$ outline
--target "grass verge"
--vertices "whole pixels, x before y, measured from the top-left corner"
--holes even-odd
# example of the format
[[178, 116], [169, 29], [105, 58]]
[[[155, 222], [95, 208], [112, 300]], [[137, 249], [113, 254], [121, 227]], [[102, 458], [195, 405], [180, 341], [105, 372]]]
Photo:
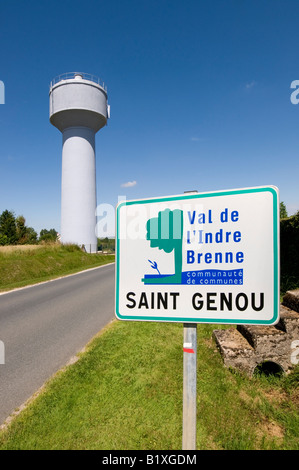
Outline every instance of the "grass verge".
[[[38, 449], [165, 450], [181, 449], [182, 429], [182, 356], [183, 328], [181, 324], [137, 322], [121, 322], [115, 320], [97, 337], [90, 344], [77, 362], [51, 379], [37, 398], [0, 433], [0, 449]], [[213, 325], [198, 325], [197, 449], [232, 450], [271, 449], [299, 449], [298, 381], [299, 369], [295, 369], [291, 375], [279, 378], [247, 377], [224, 368], [219, 354], [212, 339]]]
[[1, 247], [0, 252], [0, 292], [44, 281], [90, 268], [102, 265], [110, 262], [114, 262], [114, 255], [89, 254], [81, 251], [76, 245], [66, 245], [54, 244], [52, 245], [39, 245], [28, 247]]

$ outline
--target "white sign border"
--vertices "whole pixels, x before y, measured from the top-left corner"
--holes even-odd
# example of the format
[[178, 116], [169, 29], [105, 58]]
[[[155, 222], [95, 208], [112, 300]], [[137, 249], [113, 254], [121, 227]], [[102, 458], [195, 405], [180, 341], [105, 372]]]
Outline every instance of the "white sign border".
[[[277, 187], [271, 185], [257, 187], [236, 189], [197, 193], [188, 193], [184, 194], [146, 199], [140, 199], [120, 202], [117, 206], [116, 211], [116, 252], [115, 275], [115, 315], [117, 319], [131, 321], [143, 321], [181, 323], [185, 323], [228, 324], [274, 325], [279, 321], [280, 301], [280, 258], [279, 235], [280, 231], [279, 204], [279, 192]], [[202, 198], [251, 193], [257, 192], [270, 192], [273, 197], [273, 291], [274, 295], [273, 302], [273, 316], [270, 320], [230, 319], [175, 317], [163, 316], [155, 317], [126, 315], [122, 315], [119, 311], [119, 266], [120, 248], [119, 225], [119, 212], [121, 207], [125, 205], [154, 203], [161, 202], [170, 202], [189, 199], [198, 199]]]

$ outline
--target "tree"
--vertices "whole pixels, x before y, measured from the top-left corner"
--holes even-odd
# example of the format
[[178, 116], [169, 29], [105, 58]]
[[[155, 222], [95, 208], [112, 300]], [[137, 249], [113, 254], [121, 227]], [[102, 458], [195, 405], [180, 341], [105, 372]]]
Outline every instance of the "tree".
[[8, 241], [8, 237], [6, 235], [0, 234], [0, 246], [4, 246], [9, 244]]
[[17, 217], [15, 221], [16, 225], [16, 229], [17, 241], [19, 244], [24, 244], [26, 241], [26, 233], [25, 218], [21, 215]]
[[[0, 229], [1, 243], [4, 244], [15, 244], [17, 240], [16, 223], [15, 215], [12, 211], [4, 210], [0, 216]], [[4, 243], [2, 242], [7, 241]]]
[[288, 216], [285, 204], [284, 202], [280, 202], [280, 219], [287, 218]]
[[103, 238], [99, 238], [97, 239], [98, 245], [98, 249], [101, 251], [110, 252], [114, 252], [115, 250], [115, 240], [114, 238], [110, 238], [107, 237]]
[[[158, 217], [149, 219], [146, 226], [147, 230], [147, 240], [150, 240], [150, 246], [153, 248], [158, 248], [168, 253], [174, 252], [175, 275], [159, 275], [146, 277], [142, 280], [145, 284], [152, 283], [158, 284], [181, 283], [182, 265], [182, 251], [183, 229], [183, 211], [178, 209], [171, 211], [170, 209], [166, 209], [158, 213]], [[157, 270], [157, 263], [150, 261], [151, 265]]]
[[37, 243], [37, 240], [38, 236], [36, 231], [31, 227], [26, 227], [26, 244], [33, 244]]
[[26, 222], [25, 217], [21, 215], [16, 218], [16, 227], [17, 243], [20, 244], [32, 244], [37, 243], [37, 234], [35, 230], [31, 227], [26, 227]]
[[299, 252], [298, 248], [299, 244], [299, 210], [297, 213], [291, 217], [285, 218], [280, 221], [280, 249], [281, 271], [281, 282], [285, 290], [294, 288], [298, 285], [299, 273]]
[[29, 244], [37, 243], [37, 234], [33, 228], [26, 226], [26, 221], [23, 215], [21, 215], [16, 218], [13, 212], [6, 210], [0, 215], [0, 245], [23, 244]]
[[57, 241], [57, 231], [54, 229], [46, 230], [48, 229], [42, 229], [40, 232], [39, 242], [40, 241], [53, 242]]

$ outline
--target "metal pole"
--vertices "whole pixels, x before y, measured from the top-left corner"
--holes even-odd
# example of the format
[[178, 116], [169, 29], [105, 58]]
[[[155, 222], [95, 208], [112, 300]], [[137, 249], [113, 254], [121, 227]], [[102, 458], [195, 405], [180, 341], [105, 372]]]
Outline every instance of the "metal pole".
[[[183, 425], [182, 448], [184, 450], [196, 450], [196, 415], [197, 377], [197, 324], [184, 323], [183, 364]], [[194, 191], [185, 191], [185, 193], [198, 193], [195, 189]]]
[[183, 365], [183, 427], [182, 450], [196, 450], [196, 408], [197, 362], [197, 324], [184, 324]]

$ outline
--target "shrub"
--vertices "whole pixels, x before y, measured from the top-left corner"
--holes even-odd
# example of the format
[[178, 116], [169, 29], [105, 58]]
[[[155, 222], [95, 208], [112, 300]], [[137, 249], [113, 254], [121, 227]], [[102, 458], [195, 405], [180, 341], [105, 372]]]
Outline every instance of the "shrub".
[[280, 220], [280, 250], [281, 270], [281, 274], [282, 282], [285, 282], [287, 279], [292, 280], [292, 279], [298, 281], [299, 277], [299, 210], [294, 216]]

